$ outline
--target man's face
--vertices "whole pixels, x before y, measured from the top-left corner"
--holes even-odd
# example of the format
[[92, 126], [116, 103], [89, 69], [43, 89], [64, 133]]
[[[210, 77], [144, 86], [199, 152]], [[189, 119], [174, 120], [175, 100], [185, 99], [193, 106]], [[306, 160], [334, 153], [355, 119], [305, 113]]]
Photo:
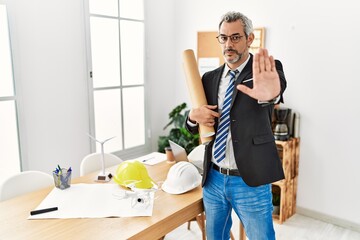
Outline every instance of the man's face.
[[225, 61], [232, 67], [236, 67], [243, 63], [247, 58], [249, 53], [248, 48], [253, 40], [253, 34], [249, 35], [247, 40], [242, 23], [238, 20], [239, 21], [229, 23], [227, 22], [223, 22], [220, 28], [219, 32], [219, 36], [218, 38], [220, 43]]

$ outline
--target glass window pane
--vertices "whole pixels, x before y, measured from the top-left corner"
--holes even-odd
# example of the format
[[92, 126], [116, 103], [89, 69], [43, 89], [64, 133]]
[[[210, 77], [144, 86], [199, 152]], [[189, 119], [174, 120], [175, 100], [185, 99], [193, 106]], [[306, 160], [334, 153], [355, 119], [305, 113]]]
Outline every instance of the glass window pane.
[[13, 101], [0, 101], [0, 163], [0, 182], [12, 174], [20, 172], [20, 160], [18, 142], [18, 137], [17, 124], [15, 102]]
[[122, 75], [122, 85], [143, 84], [144, 82], [144, 28], [143, 23], [139, 22], [134, 22], [122, 20], [120, 23], [121, 35], [121, 53]]
[[0, 60], [0, 64], [1, 68], [0, 73], [0, 96], [14, 96], [13, 79], [12, 66], [10, 46], [8, 26], [7, 15], [6, 9], [5, 5], [0, 5]]
[[[112, 152], [122, 150], [122, 141], [121, 118], [120, 89], [112, 89], [110, 90], [100, 90], [94, 92], [94, 103], [95, 121], [96, 139], [100, 141], [116, 136], [116, 137], [110, 140], [104, 144], [104, 152]], [[98, 142], [96, 145], [97, 152], [100, 152], [101, 148], [100, 144]]]
[[134, 19], [143, 20], [144, 18], [144, 5], [143, 0], [120, 0], [120, 17], [125, 18], [130, 18]]
[[95, 17], [91, 17], [90, 21], [91, 41], [92, 60], [93, 76], [93, 82], [94, 88], [100, 87], [115, 86], [119, 86], [120, 82], [119, 49], [119, 40], [118, 21], [113, 19]]
[[98, 14], [117, 17], [118, 15], [118, 1], [116, 0], [89, 0], [89, 7], [90, 13], [94, 14]]
[[144, 87], [134, 87], [130, 88], [123, 88], [123, 99], [124, 105], [123, 103], [124, 113], [124, 134], [125, 148], [133, 147], [145, 144], [145, 118], [144, 113], [145, 109], [144, 104]]

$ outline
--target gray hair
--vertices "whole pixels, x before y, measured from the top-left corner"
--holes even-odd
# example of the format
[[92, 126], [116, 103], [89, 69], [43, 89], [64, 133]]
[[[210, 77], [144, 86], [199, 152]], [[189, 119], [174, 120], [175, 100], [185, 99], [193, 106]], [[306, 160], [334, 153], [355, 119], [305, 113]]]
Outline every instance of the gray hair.
[[229, 11], [231, 12], [228, 12], [221, 17], [221, 20], [219, 24], [219, 30], [223, 22], [232, 23], [230, 22], [235, 22], [238, 20], [240, 20], [243, 24], [246, 37], [247, 37], [253, 32], [253, 28], [252, 21], [247, 17], [241, 13], [239, 12]]

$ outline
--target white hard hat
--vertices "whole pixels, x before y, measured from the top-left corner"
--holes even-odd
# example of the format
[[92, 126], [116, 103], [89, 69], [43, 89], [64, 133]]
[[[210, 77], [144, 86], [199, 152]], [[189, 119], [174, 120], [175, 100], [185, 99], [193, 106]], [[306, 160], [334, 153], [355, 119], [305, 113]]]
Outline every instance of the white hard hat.
[[203, 165], [205, 149], [205, 145], [201, 144], [200, 144], [191, 151], [188, 156], [188, 160], [193, 164], [199, 169], [200, 173], [202, 173], [203, 169]]
[[170, 169], [168, 173], [167, 178], [162, 185], [162, 189], [166, 192], [172, 194], [181, 194], [191, 190], [199, 186], [201, 182], [201, 176], [195, 166], [188, 162], [182, 161], [173, 165]]

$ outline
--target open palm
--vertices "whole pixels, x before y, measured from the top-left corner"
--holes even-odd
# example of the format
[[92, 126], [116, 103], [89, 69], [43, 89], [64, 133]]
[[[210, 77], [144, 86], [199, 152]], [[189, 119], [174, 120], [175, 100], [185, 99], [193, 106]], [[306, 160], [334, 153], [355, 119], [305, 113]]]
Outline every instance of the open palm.
[[237, 89], [250, 96], [251, 97], [260, 101], [268, 101], [273, 99], [280, 94], [280, 81], [279, 76], [276, 70], [274, 58], [268, 55], [268, 51], [265, 49], [260, 49], [258, 53], [255, 54], [253, 62], [253, 88], [250, 88], [242, 84], [237, 85]]

